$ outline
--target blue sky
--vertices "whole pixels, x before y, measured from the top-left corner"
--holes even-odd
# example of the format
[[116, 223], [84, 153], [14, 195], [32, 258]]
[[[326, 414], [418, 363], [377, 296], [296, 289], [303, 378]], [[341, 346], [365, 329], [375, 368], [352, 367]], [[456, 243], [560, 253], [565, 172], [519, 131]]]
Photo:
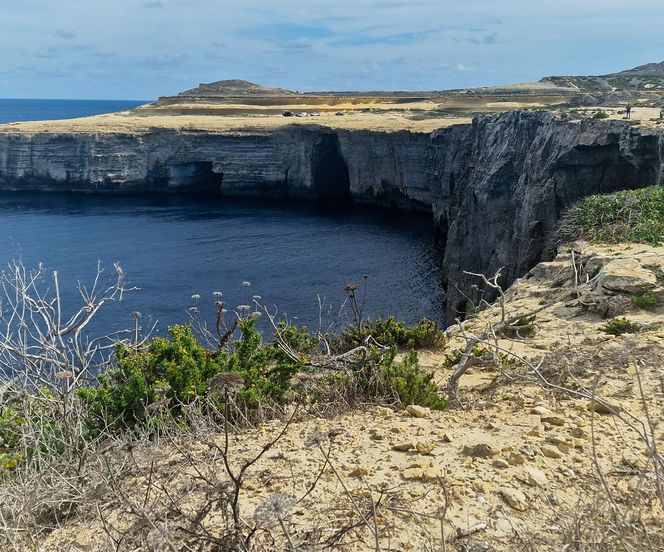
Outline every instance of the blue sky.
[[527, 81], [554, 74], [600, 74], [664, 59], [664, 2], [660, 0], [453, 0], [63, 0], [0, 0], [0, 97], [122, 99], [151, 99], [215, 80], [237, 78], [297, 90], [434, 90]]

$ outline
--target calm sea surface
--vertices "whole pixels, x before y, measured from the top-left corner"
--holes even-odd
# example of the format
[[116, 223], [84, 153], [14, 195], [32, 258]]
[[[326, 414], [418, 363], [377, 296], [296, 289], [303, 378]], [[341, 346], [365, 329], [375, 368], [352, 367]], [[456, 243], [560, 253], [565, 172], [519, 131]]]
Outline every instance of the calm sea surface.
[[147, 102], [143, 101], [91, 100], [41, 100], [19, 99], [0, 99], [0, 124], [21, 121], [29, 121], [63, 119], [89, 116], [132, 109]]
[[[112, 330], [131, 325], [130, 312], [138, 311], [157, 320], [162, 334], [168, 325], [188, 320], [187, 308], [193, 305], [192, 295], [200, 295], [197, 304], [203, 316], [211, 320], [214, 309], [214, 292], [221, 291], [230, 308], [250, 302], [252, 295], [261, 295], [263, 303], [278, 306], [279, 312], [300, 323], [316, 327], [319, 313], [317, 296], [325, 297], [327, 304], [339, 307], [345, 296], [343, 289], [348, 283], [361, 283], [367, 275], [367, 300], [365, 314], [373, 316], [387, 312], [412, 323], [425, 315], [442, 322], [444, 293], [440, 284], [440, 258], [432, 243], [431, 216], [352, 206], [332, 209], [312, 203], [286, 203], [194, 197], [134, 197], [0, 192], [0, 264], [5, 266], [14, 258], [31, 267], [43, 262], [48, 279], [53, 269], [59, 272], [69, 311], [80, 305], [74, 292], [77, 283], [90, 284], [99, 259], [110, 278], [115, 260], [121, 264], [130, 283], [140, 288], [101, 313], [96, 329]], [[252, 282], [250, 287], [242, 286], [243, 281]]]

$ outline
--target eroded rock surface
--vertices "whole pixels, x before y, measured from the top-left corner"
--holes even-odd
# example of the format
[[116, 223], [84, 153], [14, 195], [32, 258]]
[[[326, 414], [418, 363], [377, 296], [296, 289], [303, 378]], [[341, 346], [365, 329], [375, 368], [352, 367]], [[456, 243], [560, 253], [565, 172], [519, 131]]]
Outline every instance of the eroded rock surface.
[[442, 278], [448, 289], [448, 319], [468, 311], [479, 292], [476, 281], [463, 271], [491, 274], [503, 266], [501, 284], [508, 284], [553, 253], [551, 245], [559, 216], [570, 204], [587, 195], [661, 183], [663, 179], [664, 142], [661, 130], [635, 127], [626, 122], [590, 120], [566, 122], [545, 111], [514, 111], [503, 114], [477, 117], [472, 123], [451, 126], [432, 133], [403, 131], [383, 132], [327, 128], [315, 125], [292, 125], [275, 130], [209, 131], [155, 129], [149, 132], [74, 132], [22, 131], [11, 124], [0, 128], [0, 189], [120, 192], [157, 191], [205, 191], [235, 196], [330, 198], [433, 212], [436, 234], [445, 256]]

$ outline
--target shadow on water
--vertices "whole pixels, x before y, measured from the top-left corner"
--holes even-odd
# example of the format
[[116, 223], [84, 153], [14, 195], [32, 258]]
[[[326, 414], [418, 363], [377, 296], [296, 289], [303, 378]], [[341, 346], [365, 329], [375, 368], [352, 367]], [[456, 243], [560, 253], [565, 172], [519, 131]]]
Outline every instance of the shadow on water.
[[[327, 202], [269, 201], [202, 196], [151, 195], [125, 196], [2, 192], [0, 196], [0, 262], [5, 265], [12, 259], [21, 259], [28, 267], [43, 262], [49, 272], [59, 270], [68, 303], [73, 309], [76, 281], [88, 282], [94, 275], [97, 259], [110, 271], [114, 261], [120, 261], [131, 283], [141, 288], [102, 314], [96, 324], [105, 331], [126, 326], [131, 312], [137, 310], [159, 320], [162, 333], [167, 325], [185, 321], [192, 294], [200, 294], [201, 313], [212, 318], [214, 291], [222, 291], [229, 307], [248, 302], [255, 293], [299, 323], [318, 326], [317, 294], [338, 307], [344, 297], [343, 287], [368, 275], [367, 315], [393, 314], [412, 323], [424, 316], [443, 322], [443, 292], [440, 282], [440, 255], [433, 245], [431, 215]], [[253, 283], [249, 289], [240, 284], [247, 280]]]

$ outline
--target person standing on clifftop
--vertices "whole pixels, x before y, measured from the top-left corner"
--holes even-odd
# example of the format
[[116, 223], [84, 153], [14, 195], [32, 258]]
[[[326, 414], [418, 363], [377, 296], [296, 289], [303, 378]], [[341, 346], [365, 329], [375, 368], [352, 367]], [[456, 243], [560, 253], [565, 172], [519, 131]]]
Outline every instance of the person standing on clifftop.
[[632, 108], [631, 104], [628, 103], [626, 106], [626, 118], [629, 119], [631, 118], [631, 114]]
[[660, 119], [664, 119], [664, 106], [662, 106], [661, 108], [660, 106], [660, 110], [659, 117]]

